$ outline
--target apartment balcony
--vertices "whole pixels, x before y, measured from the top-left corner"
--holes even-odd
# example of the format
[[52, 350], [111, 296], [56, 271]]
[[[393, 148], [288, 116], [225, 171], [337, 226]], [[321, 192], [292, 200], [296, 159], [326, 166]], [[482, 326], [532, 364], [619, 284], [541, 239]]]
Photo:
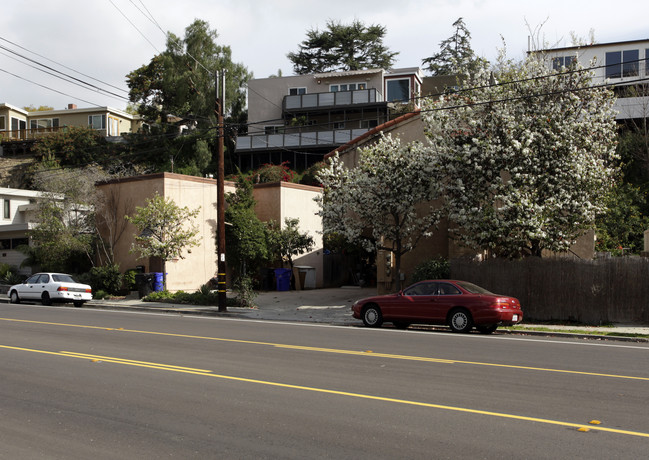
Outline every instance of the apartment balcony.
[[378, 92], [375, 88], [349, 91], [331, 92], [315, 93], [285, 96], [283, 100], [283, 112], [314, 110], [337, 108], [343, 108], [353, 106], [358, 106], [371, 104], [382, 103], [383, 99], [382, 94]]
[[368, 129], [348, 129], [325, 131], [317, 131], [254, 135], [248, 136], [237, 136], [236, 151], [255, 151], [281, 149], [328, 148], [332, 149], [346, 143], [368, 131]]

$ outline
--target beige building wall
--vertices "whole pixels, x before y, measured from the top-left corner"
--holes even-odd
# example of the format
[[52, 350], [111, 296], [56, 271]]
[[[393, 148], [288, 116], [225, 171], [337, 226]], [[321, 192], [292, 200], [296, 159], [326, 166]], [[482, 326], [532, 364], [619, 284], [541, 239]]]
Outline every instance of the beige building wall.
[[286, 218], [299, 218], [299, 231], [308, 233], [316, 241], [312, 251], [294, 259], [294, 264], [300, 266], [307, 266], [314, 267], [316, 271], [316, 287], [323, 287], [323, 257], [322, 224], [321, 218], [316, 214], [320, 209], [314, 199], [322, 194], [322, 188], [284, 182], [265, 184], [259, 184], [254, 187], [254, 197], [256, 201], [255, 211], [259, 219], [263, 221], [275, 220], [283, 225]]
[[97, 115], [106, 117], [105, 129], [98, 130], [105, 136], [119, 136], [124, 133], [138, 132], [139, 127], [139, 123], [135, 121], [135, 117], [125, 112], [108, 107], [99, 107], [95, 108], [72, 108], [64, 110], [56, 110], [32, 112], [28, 115], [29, 120], [27, 128], [32, 120], [59, 118], [59, 127], [68, 126], [89, 127], [89, 116]]
[[[121, 179], [97, 186], [108, 196], [111, 192], [116, 194], [118, 225], [124, 222], [123, 215], [134, 215], [136, 207], [146, 206], [146, 199], [158, 194], [174, 201], [178, 206], [192, 209], [201, 208], [195, 222], [199, 229], [200, 245], [183, 252], [184, 258], [166, 262], [167, 288], [171, 291], [185, 290], [192, 293], [216, 275], [217, 271], [216, 237], [217, 215], [216, 201], [217, 191], [216, 180], [170, 173], [162, 173]], [[114, 245], [115, 258], [118, 262], [122, 272], [143, 265], [145, 272], [160, 272], [162, 268], [159, 260], [149, 258], [141, 259], [130, 251], [137, 230], [131, 223], [125, 223], [125, 228], [121, 238]], [[229, 182], [224, 185], [226, 193], [234, 191], [234, 185]], [[106, 228], [102, 233], [106, 234]]]

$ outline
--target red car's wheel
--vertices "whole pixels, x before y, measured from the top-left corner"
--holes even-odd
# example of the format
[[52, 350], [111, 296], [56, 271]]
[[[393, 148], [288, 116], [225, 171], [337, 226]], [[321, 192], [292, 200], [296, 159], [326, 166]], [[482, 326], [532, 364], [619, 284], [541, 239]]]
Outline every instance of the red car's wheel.
[[380, 327], [383, 322], [382, 314], [380, 308], [376, 305], [370, 305], [365, 307], [363, 311], [362, 318], [364, 324], [369, 327]]
[[454, 332], [465, 333], [470, 331], [473, 325], [471, 314], [466, 309], [462, 308], [456, 308], [449, 313], [448, 322], [449, 326]]

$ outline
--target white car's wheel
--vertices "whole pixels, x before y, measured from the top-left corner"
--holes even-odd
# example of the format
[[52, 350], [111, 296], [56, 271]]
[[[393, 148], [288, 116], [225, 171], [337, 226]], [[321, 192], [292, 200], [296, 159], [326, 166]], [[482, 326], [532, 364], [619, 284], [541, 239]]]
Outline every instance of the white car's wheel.
[[14, 304], [18, 304], [20, 303], [20, 299], [17, 292], [15, 290], [11, 292], [10, 297], [10, 303]]

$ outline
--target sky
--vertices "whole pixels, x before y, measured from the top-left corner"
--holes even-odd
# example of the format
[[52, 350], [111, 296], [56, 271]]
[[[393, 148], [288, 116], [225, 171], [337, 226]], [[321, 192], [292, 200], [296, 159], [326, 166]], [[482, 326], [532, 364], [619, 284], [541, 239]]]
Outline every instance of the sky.
[[[107, 106], [123, 110], [127, 104], [126, 74], [146, 64], [165, 49], [167, 31], [183, 38], [185, 28], [196, 19], [205, 20], [218, 33], [217, 44], [231, 46], [233, 61], [244, 64], [255, 78], [265, 78], [280, 71], [285, 77], [294, 73], [286, 54], [297, 50], [309, 29], [324, 30], [329, 19], [347, 24], [357, 19], [368, 25], [378, 24], [388, 28], [383, 42], [392, 51], [399, 52], [395, 67], [414, 67], [439, 50], [439, 43], [453, 33], [452, 24], [461, 16], [471, 34], [471, 46], [477, 54], [493, 61], [505, 43], [508, 57], [520, 59], [528, 49], [528, 38], [531, 34], [536, 40], [551, 46], [572, 46], [571, 33], [587, 40], [593, 33], [596, 43], [604, 43], [649, 38], [649, 3], [644, 0], [627, 1], [619, 9], [609, 0], [550, 0], [540, 1], [518, 0], [375, 0], [371, 2], [288, 0], [62, 0], [55, 1], [32, 0], [7, 2], [0, 11], [0, 102], [19, 107], [49, 106], [59, 110], [75, 103], [78, 107]], [[40, 63], [96, 86], [91, 89], [70, 83], [43, 72]]]

